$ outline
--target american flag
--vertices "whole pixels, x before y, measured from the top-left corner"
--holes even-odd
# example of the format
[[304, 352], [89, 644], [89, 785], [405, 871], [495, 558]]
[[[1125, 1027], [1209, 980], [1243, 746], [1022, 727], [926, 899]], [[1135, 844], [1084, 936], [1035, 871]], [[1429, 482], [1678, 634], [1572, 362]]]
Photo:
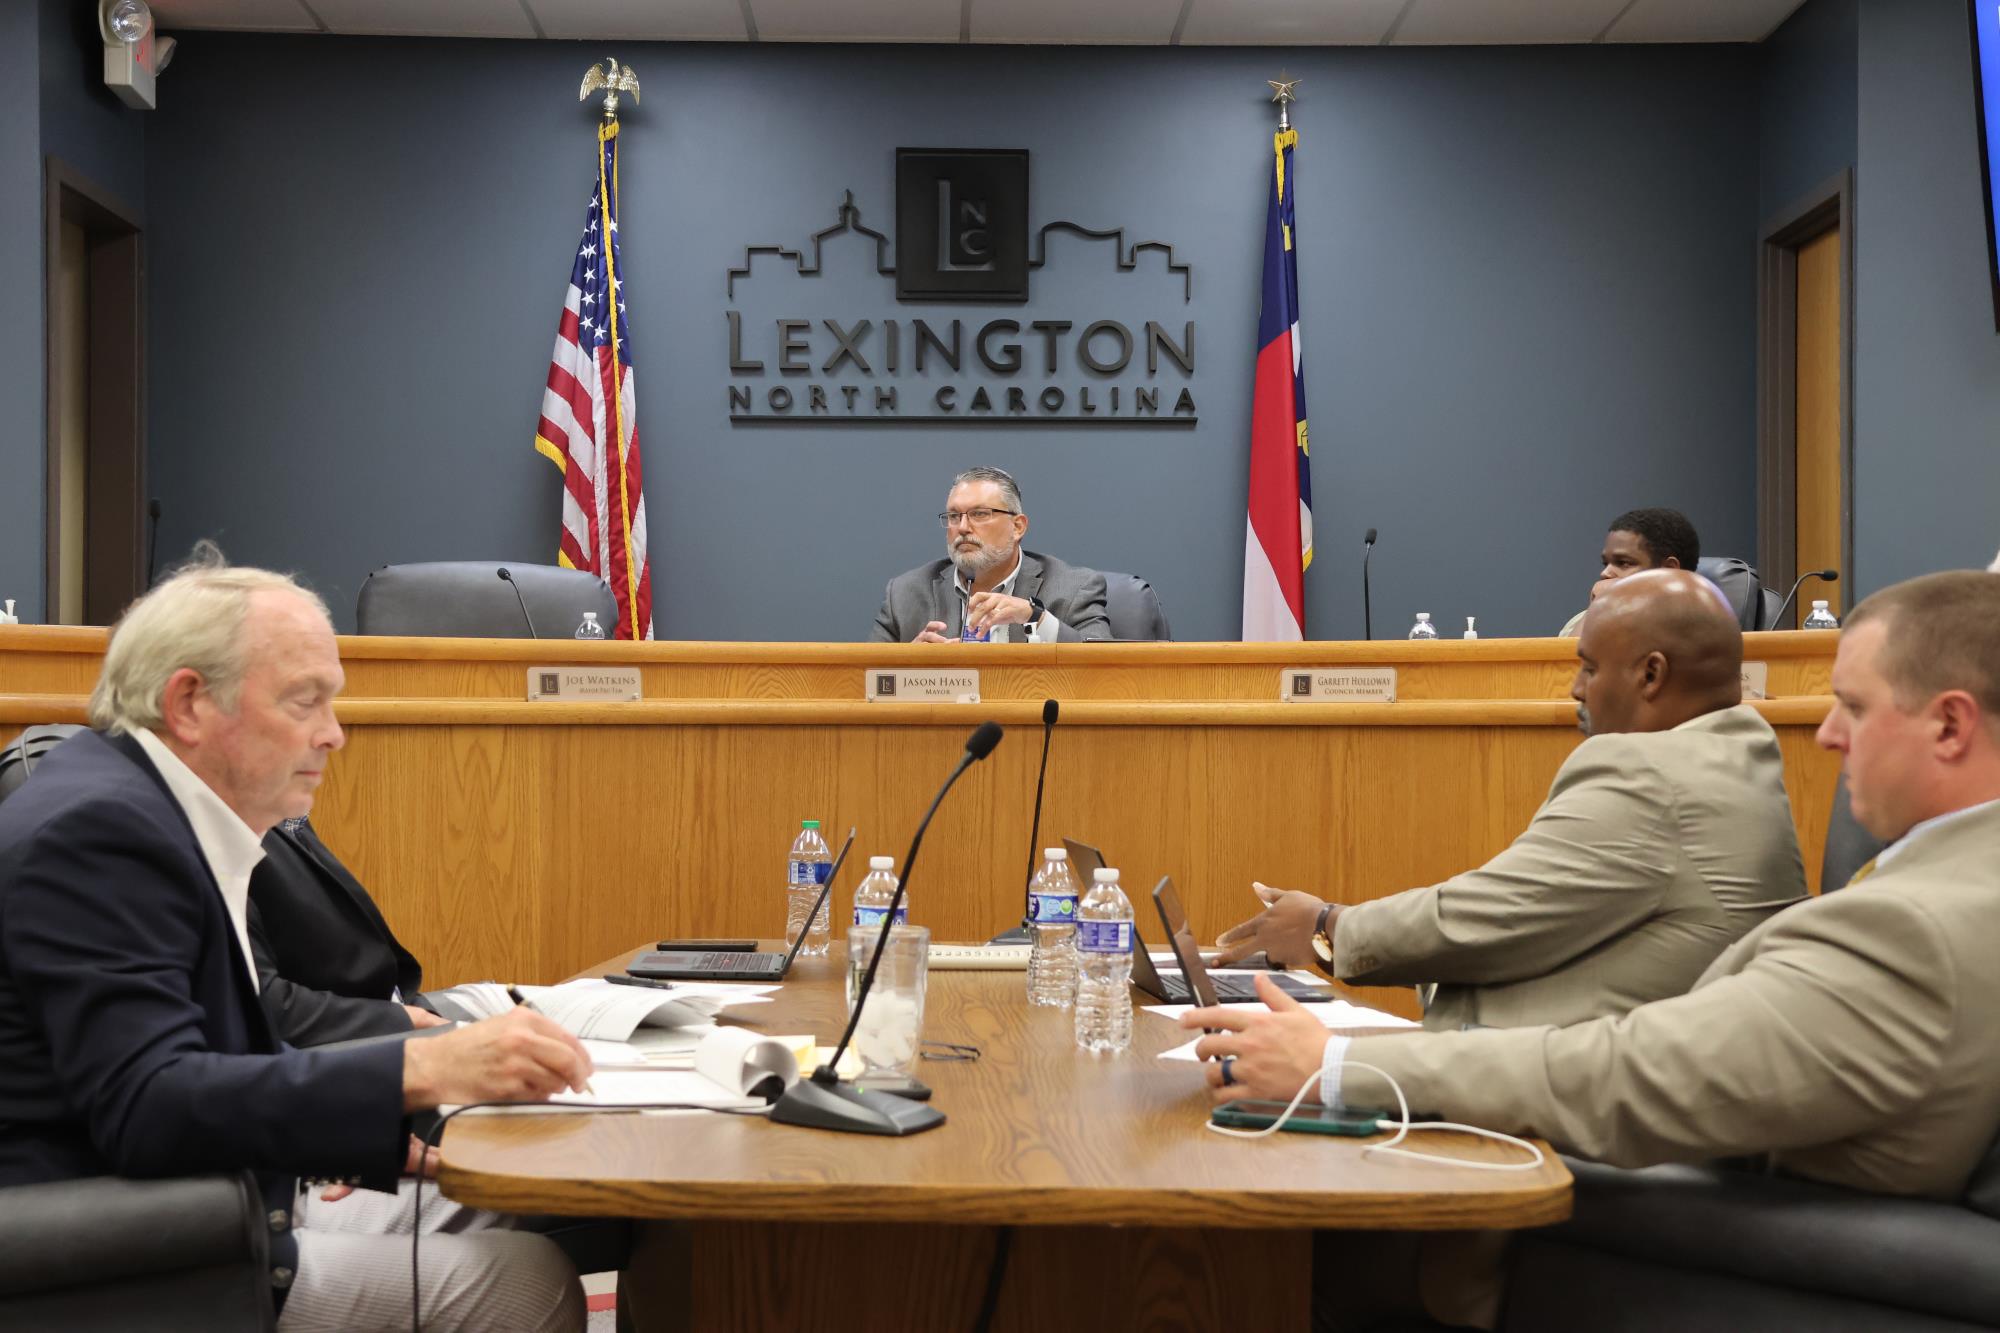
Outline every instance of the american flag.
[[649, 559], [630, 341], [618, 240], [617, 122], [601, 126], [598, 176], [564, 302], [534, 445], [562, 472], [564, 493], [558, 564], [599, 574], [612, 587], [618, 611], [617, 639], [653, 638]]
[[1288, 129], [1276, 134], [1267, 220], [1258, 351], [1254, 375], [1242, 627], [1243, 641], [1300, 641], [1304, 635], [1303, 576], [1312, 559], [1311, 489], [1306, 406], [1300, 358], [1298, 282], [1295, 243], [1296, 174], [1291, 164], [1298, 133]]

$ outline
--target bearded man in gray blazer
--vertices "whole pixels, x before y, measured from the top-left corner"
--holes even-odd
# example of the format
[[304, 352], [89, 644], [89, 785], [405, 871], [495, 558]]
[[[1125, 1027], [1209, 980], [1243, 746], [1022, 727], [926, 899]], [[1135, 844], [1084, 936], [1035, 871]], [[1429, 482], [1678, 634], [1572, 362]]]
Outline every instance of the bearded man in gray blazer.
[[1104, 576], [1020, 547], [1029, 525], [1016, 480], [999, 468], [975, 467], [956, 475], [939, 519], [947, 535], [947, 558], [905, 572], [889, 582], [870, 637], [877, 642], [953, 643], [964, 638], [997, 642], [1067, 642], [1110, 637]]
[[1193, 1011], [1183, 1024], [1229, 1029], [1200, 1043], [1200, 1056], [1234, 1058], [1206, 1069], [1214, 1097], [1290, 1097], [1310, 1078], [1326, 1103], [1380, 1104], [1388, 1091], [1376, 1069], [1392, 1077], [1413, 1106], [1508, 1133], [1544, 1136], [1562, 1150], [1623, 1167], [1768, 1153], [1773, 1168], [1812, 1180], [1886, 1194], [1956, 1199], [2000, 1129], [2000, 980], [1992, 959], [2000, 949], [2000, 578], [1963, 570], [1917, 578], [1869, 596], [1847, 618], [1832, 675], [1833, 706], [1818, 732], [1818, 744], [1841, 753], [1855, 818], [1890, 845], [1845, 888], [1778, 914], [1721, 955], [1688, 994], [1573, 1027], [1340, 1039], [1273, 987], [1260, 986], [1271, 1012]]
[[1775, 731], [1740, 698], [1741, 630], [1710, 584], [1689, 571], [1653, 569], [1609, 582], [1586, 614], [1572, 693], [1587, 739], [1561, 767], [1543, 805], [1522, 835], [1485, 865], [1436, 884], [1349, 907], [1255, 884], [1268, 909], [1221, 936], [1225, 964], [1259, 949], [1283, 965], [1314, 966], [1348, 983], [1431, 985], [1424, 1026], [1436, 1030], [1576, 1023], [1686, 992], [1723, 950], [1806, 891]]

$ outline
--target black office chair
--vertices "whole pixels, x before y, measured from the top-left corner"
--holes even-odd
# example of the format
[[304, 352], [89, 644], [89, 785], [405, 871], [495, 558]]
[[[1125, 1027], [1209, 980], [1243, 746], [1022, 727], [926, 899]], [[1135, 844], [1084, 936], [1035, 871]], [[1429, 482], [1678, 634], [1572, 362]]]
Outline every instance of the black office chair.
[[1775, 629], [1776, 616], [1783, 599], [1762, 585], [1756, 569], [1743, 560], [1733, 557], [1702, 557], [1697, 564], [1697, 572], [1707, 578], [1723, 592], [1745, 632]]
[[1149, 582], [1134, 575], [1101, 571], [1107, 586], [1107, 616], [1113, 637], [1120, 640], [1168, 641], [1172, 639], [1171, 629], [1157, 593]]
[[74, 733], [84, 729], [76, 724], [38, 724], [27, 728], [12, 742], [0, 749], [0, 802], [23, 785], [41, 759]]
[[[592, 573], [555, 566], [479, 561], [458, 561], [386, 565], [371, 573], [360, 588], [357, 604], [358, 633], [365, 635], [519, 638], [572, 638], [585, 612], [594, 612], [608, 637], [616, 633], [617, 611], [614, 595], [602, 578]], [[506, 567], [521, 598], [497, 574]], [[521, 611], [524, 604], [534, 624], [533, 636]]]

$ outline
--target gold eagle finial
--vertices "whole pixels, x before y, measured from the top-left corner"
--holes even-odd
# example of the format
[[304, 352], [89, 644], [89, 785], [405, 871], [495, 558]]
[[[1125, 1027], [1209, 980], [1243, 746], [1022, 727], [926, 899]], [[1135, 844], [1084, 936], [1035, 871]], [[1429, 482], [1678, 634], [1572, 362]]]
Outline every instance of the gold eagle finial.
[[605, 97], [603, 112], [606, 121], [616, 121], [620, 93], [628, 93], [636, 105], [640, 100], [640, 83], [630, 66], [621, 66], [616, 58], [612, 57], [603, 62], [603, 67], [594, 64], [584, 77], [579, 93], [579, 102], [586, 100], [594, 91], [603, 90]]

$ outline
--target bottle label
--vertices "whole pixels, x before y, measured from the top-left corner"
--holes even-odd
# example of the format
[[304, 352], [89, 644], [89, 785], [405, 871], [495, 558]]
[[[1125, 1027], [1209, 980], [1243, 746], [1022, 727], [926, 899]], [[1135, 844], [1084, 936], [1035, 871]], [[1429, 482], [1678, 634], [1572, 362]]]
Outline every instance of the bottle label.
[[830, 863], [822, 862], [817, 863], [793, 860], [788, 863], [788, 885], [802, 887], [817, 887], [825, 883], [831, 868]]
[[1037, 893], [1030, 896], [1031, 919], [1038, 924], [1054, 924], [1063, 925], [1074, 924], [1078, 897], [1073, 893]]
[[[860, 927], [880, 927], [887, 913], [884, 908], [876, 908], [856, 906], [853, 913], [853, 925]], [[894, 924], [898, 926], [907, 925], [907, 903], [896, 909]]]
[[1084, 952], [1114, 954], [1129, 954], [1132, 948], [1132, 923], [1128, 921], [1086, 921], [1078, 922], [1077, 948]]

